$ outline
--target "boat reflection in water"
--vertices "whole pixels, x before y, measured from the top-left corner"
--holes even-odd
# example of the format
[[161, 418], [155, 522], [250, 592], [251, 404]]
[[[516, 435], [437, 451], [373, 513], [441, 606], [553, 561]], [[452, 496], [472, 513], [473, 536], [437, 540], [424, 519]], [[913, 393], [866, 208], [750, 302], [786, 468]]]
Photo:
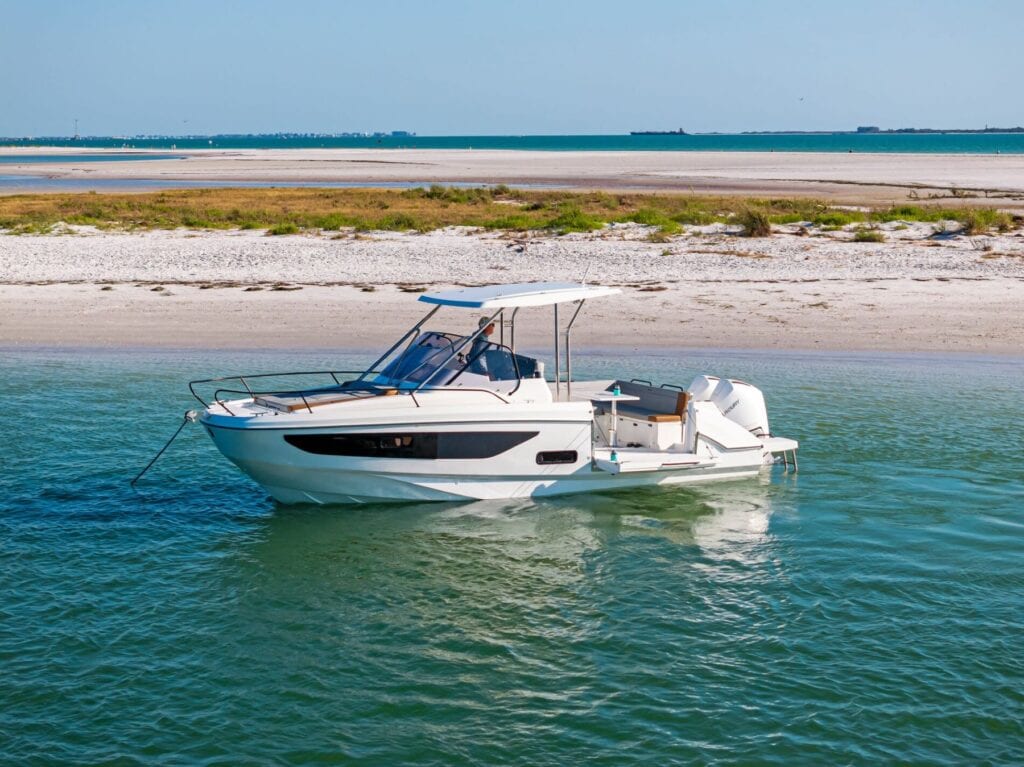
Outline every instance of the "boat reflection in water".
[[221, 639], [230, 657], [248, 658], [266, 650], [270, 656], [241, 665], [257, 687], [271, 684], [290, 702], [281, 715], [300, 721], [309, 697], [345, 691], [334, 710], [339, 720], [377, 729], [383, 742], [391, 735], [375, 722], [419, 718], [423, 711], [434, 711], [440, 727], [465, 728], [467, 720], [493, 723], [495, 710], [506, 720], [535, 724], [540, 709], [572, 729], [581, 715], [598, 707], [612, 720], [625, 704], [647, 711], [670, 678], [680, 695], [698, 683], [676, 664], [682, 663], [702, 674], [751, 629], [775, 618], [773, 593], [781, 568], [771, 525], [775, 496], [787, 494], [786, 484], [764, 481], [677, 488], [544, 499], [438, 504], [277, 507], [254, 525], [252, 537], [224, 539], [228, 553], [216, 562], [216, 593], [235, 595], [223, 608], [235, 630]]
[[322, 562], [320, 575], [342, 590], [373, 577], [391, 578], [394, 567], [436, 584], [446, 583], [459, 589], [492, 582], [498, 591], [519, 585], [526, 593], [533, 593], [537, 583], [573, 582], [590, 577], [587, 571], [608, 557], [653, 543], [680, 567], [708, 567], [719, 561], [757, 566], [771, 557], [772, 538], [770, 528], [774, 497], [788, 495], [788, 484], [774, 484], [768, 475], [754, 481], [740, 481], [683, 489], [651, 488], [627, 494], [613, 493], [535, 500], [482, 501], [439, 505], [433, 502], [403, 505], [371, 504], [344, 508], [315, 505], [279, 507], [263, 521], [255, 544], [244, 558], [262, 570], [280, 575], [311, 576]]

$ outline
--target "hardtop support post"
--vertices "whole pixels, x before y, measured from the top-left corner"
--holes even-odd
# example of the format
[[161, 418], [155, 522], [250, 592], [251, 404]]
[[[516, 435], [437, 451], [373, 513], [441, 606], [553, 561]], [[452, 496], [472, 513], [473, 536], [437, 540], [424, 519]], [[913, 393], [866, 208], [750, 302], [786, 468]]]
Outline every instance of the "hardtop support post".
[[566, 377], [567, 399], [571, 399], [572, 371], [571, 340], [571, 332], [574, 324], [586, 300], [580, 300], [565, 330], [565, 340], [566, 362], [567, 366]]
[[513, 354], [516, 354], [515, 333], [515, 324], [516, 316], [519, 310], [519, 306], [513, 309], [510, 321], [510, 347]]
[[555, 373], [555, 385], [556, 383], [555, 401], [560, 401], [560, 391], [561, 387], [560, 380], [560, 367], [561, 363], [560, 356], [559, 329], [558, 304], [554, 303], [554, 351]]

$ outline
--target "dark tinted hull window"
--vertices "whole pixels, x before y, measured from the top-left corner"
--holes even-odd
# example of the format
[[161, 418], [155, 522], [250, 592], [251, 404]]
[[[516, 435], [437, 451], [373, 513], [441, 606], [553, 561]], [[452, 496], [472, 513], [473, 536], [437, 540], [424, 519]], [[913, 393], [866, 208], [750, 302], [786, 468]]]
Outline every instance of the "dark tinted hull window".
[[545, 451], [537, 454], [536, 461], [538, 465], [563, 464], [572, 464], [578, 461], [578, 456], [577, 451]]
[[322, 455], [424, 459], [480, 459], [494, 457], [536, 436], [538, 431], [526, 432], [481, 432], [393, 433], [304, 434], [285, 435], [284, 439], [290, 444], [306, 452]]

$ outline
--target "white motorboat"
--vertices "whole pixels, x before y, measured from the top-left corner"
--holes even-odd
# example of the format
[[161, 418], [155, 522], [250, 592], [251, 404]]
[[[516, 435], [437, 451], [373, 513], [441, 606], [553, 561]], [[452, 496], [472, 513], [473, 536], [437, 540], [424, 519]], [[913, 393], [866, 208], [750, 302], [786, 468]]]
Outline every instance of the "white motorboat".
[[[585, 302], [621, 292], [614, 288], [577, 283], [527, 283], [468, 288], [423, 294], [418, 299], [434, 307], [366, 370], [232, 376], [189, 383], [191, 391], [205, 406], [198, 418], [222, 453], [281, 503], [342, 503], [382, 501], [501, 499], [680, 484], [755, 476], [779, 456], [795, 469], [797, 441], [771, 435], [764, 400], [758, 388], [741, 381], [700, 375], [687, 387], [633, 379], [575, 380], [572, 374], [571, 330]], [[542, 361], [516, 352], [515, 327], [520, 309], [554, 307], [554, 366], [549, 381]], [[442, 307], [486, 313], [475, 332], [460, 335], [425, 328]], [[267, 390], [266, 384], [278, 375], [305, 382], [320, 375], [321, 386]], [[559, 306], [570, 304], [567, 322], [559, 323]]]

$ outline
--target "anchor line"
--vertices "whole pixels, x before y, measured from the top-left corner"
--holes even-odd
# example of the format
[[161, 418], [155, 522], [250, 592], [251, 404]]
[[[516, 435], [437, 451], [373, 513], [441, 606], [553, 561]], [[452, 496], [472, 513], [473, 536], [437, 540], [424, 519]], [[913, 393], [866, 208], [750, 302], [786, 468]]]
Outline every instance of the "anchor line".
[[164, 445], [144, 468], [130, 482], [130, 486], [134, 487], [138, 480], [151, 468], [178, 436], [187, 424], [196, 420], [197, 414], [195, 410], [187, 410], [184, 415], [182, 422], [169, 440]]

